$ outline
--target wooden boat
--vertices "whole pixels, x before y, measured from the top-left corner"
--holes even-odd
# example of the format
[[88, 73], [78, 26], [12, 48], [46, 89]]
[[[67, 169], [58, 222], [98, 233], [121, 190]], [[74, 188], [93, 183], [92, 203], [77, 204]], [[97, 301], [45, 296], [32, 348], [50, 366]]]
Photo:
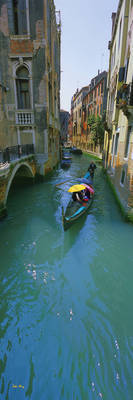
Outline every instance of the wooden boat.
[[75, 146], [71, 148], [70, 152], [74, 154], [81, 155], [82, 154], [82, 150], [77, 148]]
[[61, 168], [69, 168], [71, 164], [72, 157], [70, 153], [68, 151], [66, 152], [63, 151], [62, 155], [61, 164]]
[[69, 152], [63, 152], [62, 156], [62, 160], [71, 160], [72, 158], [72, 157]]
[[[66, 230], [77, 220], [84, 214], [87, 213], [88, 209], [90, 208], [93, 201], [94, 195], [95, 194], [91, 194], [90, 197], [87, 202], [84, 201], [81, 203], [77, 201], [73, 201], [73, 199], [70, 200], [67, 206], [65, 213], [64, 214], [64, 209], [62, 206], [62, 219], [64, 230]], [[92, 186], [92, 179], [90, 184], [90, 182], [89, 175], [91, 174], [86, 174], [83, 178], [79, 178], [81, 183], [82, 179], [88, 181], [87, 183]], [[88, 176], [88, 180], [87, 178]]]

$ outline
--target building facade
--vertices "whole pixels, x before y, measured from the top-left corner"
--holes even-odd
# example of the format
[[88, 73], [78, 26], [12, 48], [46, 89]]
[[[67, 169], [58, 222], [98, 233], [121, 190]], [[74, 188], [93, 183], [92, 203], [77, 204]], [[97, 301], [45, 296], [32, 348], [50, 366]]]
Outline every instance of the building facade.
[[118, 199], [126, 216], [131, 220], [133, 220], [133, 60], [133, 0], [124, 0], [119, 2], [117, 13], [113, 15], [112, 37], [109, 44], [110, 56], [108, 82], [108, 96], [106, 122], [105, 138], [104, 143], [104, 165], [107, 171], [110, 181], [113, 185]]
[[107, 98], [107, 72], [105, 71], [102, 72], [98, 71], [98, 75], [92, 79], [89, 85], [76, 92], [72, 98], [71, 103], [71, 116], [73, 123], [73, 127], [72, 140], [73, 144], [79, 147], [83, 150], [91, 151], [94, 152], [99, 153], [101, 150], [99, 145], [95, 145], [91, 132], [91, 128], [89, 125], [89, 117], [93, 115], [93, 116], [97, 117], [98, 116], [102, 118], [106, 110]]
[[61, 142], [63, 145], [66, 141], [67, 143], [68, 135], [68, 126], [70, 117], [70, 113], [68, 111], [62, 110], [60, 112], [60, 134]]
[[81, 143], [81, 130], [82, 112], [82, 107], [83, 99], [86, 93], [88, 92], [89, 88], [88, 86], [84, 87], [79, 91], [77, 88], [77, 90], [73, 96], [71, 102], [71, 108], [72, 126], [72, 141], [74, 146], [80, 147]]
[[107, 99], [107, 73], [108, 72], [104, 71], [100, 73], [98, 70], [98, 75], [94, 78], [92, 79], [90, 84], [88, 93], [84, 96], [83, 100], [82, 111], [81, 137], [81, 147], [89, 151], [91, 151], [97, 153], [101, 153], [102, 150], [100, 144], [95, 145], [93, 138], [93, 136], [91, 130], [91, 126], [89, 122], [89, 119], [94, 116], [95, 117], [99, 116], [102, 119], [106, 111]]
[[56, 13], [55, 6], [53, 0], [14, 0], [1, 0], [0, 5], [0, 151], [18, 145], [22, 146], [30, 144], [34, 145], [35, 152], [38, 163], [39, 173], [44, 174], [51, 169], [57, 164], [59, 157], [60, 111], [60, 27], [60, 15]]

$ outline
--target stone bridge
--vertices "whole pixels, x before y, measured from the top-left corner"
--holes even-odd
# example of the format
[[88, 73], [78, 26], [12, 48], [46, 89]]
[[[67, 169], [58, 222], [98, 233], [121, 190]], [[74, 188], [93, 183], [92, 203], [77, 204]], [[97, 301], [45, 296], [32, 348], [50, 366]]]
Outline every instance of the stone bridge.
[[0, 163], [0, 218], [1, 218], [7, 215], [7, 209], [6, 205], [8, 196], [11, 186], [13, 183], [13, 181], [29, 180], [29, 184], [31, 180], [34, 181], [34, 179], [37, 173], [37, 167], [38, 169], [37, 163], [35, 157], [35, 155], [29, 155], [16, 160], [14, 160], [11, 162]]

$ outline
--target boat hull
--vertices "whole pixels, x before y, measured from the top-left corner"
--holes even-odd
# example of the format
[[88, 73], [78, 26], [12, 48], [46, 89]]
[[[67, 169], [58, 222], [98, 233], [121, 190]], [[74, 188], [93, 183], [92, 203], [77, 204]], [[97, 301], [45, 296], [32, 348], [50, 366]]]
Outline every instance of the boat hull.
[[82, 154], [82, 150], [77, 148], [71, 148], [70, 152], [74, 154], [81, 155]]
[[93, 196], [87, 201], [89, 202], [84, 202], [80, 203], [76, 201], [70, 200], [70, 202], [69, 202], [65, 213], [64, 215], [64, 210], [62, 206], [62, 219], [64, 230], [66, 230], [74, 223], [83, 215], [86, 214], [89, 209], [90, 208], [93, 201], [93, 197], [95, 196]]

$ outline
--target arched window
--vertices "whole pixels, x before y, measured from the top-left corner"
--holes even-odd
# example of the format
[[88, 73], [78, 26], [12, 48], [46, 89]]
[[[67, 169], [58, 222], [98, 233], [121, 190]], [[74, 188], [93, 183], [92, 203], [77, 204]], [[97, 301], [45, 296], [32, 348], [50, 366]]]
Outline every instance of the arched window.
[[23, 66], [18, 69], [16, 73], [16, 79], [17, 97], [18, 109], [29, 109], [31, 108], [30, 99], [29, 80], [29, 73], [26, 67]]

